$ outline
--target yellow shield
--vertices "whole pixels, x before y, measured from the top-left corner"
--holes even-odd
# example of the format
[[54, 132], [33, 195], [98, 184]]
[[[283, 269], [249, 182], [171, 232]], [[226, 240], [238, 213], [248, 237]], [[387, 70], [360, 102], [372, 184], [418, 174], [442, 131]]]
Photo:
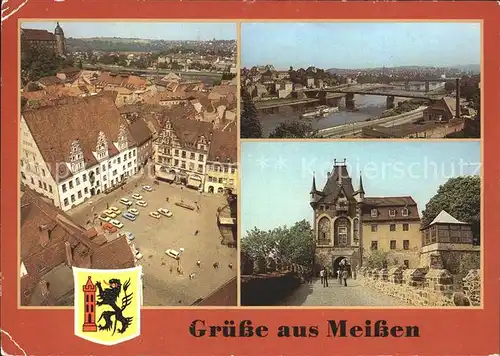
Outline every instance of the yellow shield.
[[114, 345], [134, 338], [140, 335], [140, 310], [142, 302], [142, 267], [138, 266], [133, 268], [116, 270], [109, 270], [87, 269], [73, 267], [75, 303], [74, 308], [75, 334], [82, 338], [95, 343], [106, 345]]

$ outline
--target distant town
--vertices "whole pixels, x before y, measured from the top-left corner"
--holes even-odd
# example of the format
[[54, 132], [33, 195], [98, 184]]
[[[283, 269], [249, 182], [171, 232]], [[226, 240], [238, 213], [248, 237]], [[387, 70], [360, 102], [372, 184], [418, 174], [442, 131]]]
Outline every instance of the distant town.
[[74, 292], [71, 266], [98, 269], [120, 269], [142, 265], [143, 304], [156, 306], [219, 305], [236, 305], [236, 248], [238, 180], [237, 143], [237, 122], [236, 41], [224, 40], [163, 41], [105, 37], [86, 39], [66, 37], [62, 24], [56, 23], [53, 31], [31, 29], [27, 23], [21, 28], [21, 152], [20, 169], [21, 191], [21, 304], [31, 306], [72, 305]]
[[[303, 137], [330, 138], [360, 137], [367, 138], [409, 138], [480, 137], [480, 65], [460, 66], [455, 68], [441, 67], [410, 66], [364, 69], [323, 69], [314, 67], [302, 68], [277, 69], [271, 64], [241, 69], [241, 83], [245, 100], [242, 109], [242, 137], [260, 137], [283, 138]], [[253, 124], [245, 124], [249, 118], [259, 120], [261, 132], [252, 131]], [[249, 105], [255, 106], [254, 110], [249, 110]]]

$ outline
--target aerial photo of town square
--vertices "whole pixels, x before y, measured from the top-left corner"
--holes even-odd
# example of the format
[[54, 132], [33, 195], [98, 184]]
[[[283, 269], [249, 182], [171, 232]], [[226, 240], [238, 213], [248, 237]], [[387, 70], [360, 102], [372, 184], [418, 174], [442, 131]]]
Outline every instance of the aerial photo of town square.
[[481, 166], [479, 141], [441, 141], [261, 142], [243, 142], [241, 148], [242, 174], [241, 193], [252, 198], [241, 201], [241, 304], [255, 306], [417, 307], [468, 306], [481, 306]]
[[46, 21], [21, 23], [20, 202], [20, 303], [24, 306], [72, 306], [74, 293], [72, 267], [99, 269], [121, 269], [142, 265], [143, 306], [229, 306], [237, 304], [237, 214], [238, 184], [237, 139], [236, 24], [223, 23], [83, 22]]
[[399, 23], [395, 22], [281, 23], [264, 22], [260, 23], [243, 23], [241, 27], [241, 138], [479, 138], [481, 131], [480, 97], [481, 63], [481, 25], [477, 22], [419, 22]]

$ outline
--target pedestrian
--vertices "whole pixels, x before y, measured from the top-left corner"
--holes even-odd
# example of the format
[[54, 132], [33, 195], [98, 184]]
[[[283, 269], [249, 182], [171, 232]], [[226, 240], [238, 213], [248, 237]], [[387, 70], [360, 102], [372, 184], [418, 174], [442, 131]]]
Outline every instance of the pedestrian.
[[347, 283], [348, 273], [346, 269], [344, 269], [344, 271], [342, 273], [342, 277], [344, 282], [344, 286], [347, 287]]
[[321, 284], [324, 285], [324, 269], [321, 269], [320, 272], [320, 276]]
[[197, 236], [199, 232], [199, 230], [196, 230], [195, 232], [195, 236]]
[[174, 272], [173, 271], [173, 267], [174, 266], [170, 265], [170, 273]]
[[339, 284], [342, 284], [342, 272], [340, 268], [337, 271], [337, 276]]
[[166, 197], [166, 201], [169, 202], [169, 197]]
[[231, 269], [233, 268], [233, 265], [231, 263], [227, 266]]
[[213, 265], [214, 269], [217, 269], [219, 266], [219, 262], [215, 262]]
[[194, 279], [195, 275], [195, 273], [191, 273], [189, 276], [190, 280]]
[[197, 266], [200, 267], [201, 265], [201, 261], [198, 260], [197, 262]]
[[200, 209], [198, 205], [196, 205], [196, 206], [197, 211], [201, 210]]
[[324, 269], [324, 287], [328, 287], [328, 270], [325, 266]]

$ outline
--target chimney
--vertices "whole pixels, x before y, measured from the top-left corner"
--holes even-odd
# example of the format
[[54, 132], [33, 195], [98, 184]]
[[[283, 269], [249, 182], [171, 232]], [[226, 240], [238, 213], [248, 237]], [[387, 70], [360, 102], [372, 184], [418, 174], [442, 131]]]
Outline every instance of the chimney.
[[65, 242], [65, 248], [67, 263], [67, 264], [70, 268], [72, 265], [72, 255], [71, 246], [69, 242]]
[[455, 116], [458, 120], [461, 116], [461, 112], [460, 99], [460, 80], [458, 79], [456, 79], [456, 114]]
[[43, 280], [42, 280], [39, 282], [41, 290], [41, 295], [44, 297], [48, 296], [49, 292], [49, 288], [48, 290], [49, 285], [47, 281]]
[[50, 239], [50, 231], [47, 225], [45, 224], [39, 226], [40, 238], [40, 243], [42, 247], [44, 247], [49, 243]]

